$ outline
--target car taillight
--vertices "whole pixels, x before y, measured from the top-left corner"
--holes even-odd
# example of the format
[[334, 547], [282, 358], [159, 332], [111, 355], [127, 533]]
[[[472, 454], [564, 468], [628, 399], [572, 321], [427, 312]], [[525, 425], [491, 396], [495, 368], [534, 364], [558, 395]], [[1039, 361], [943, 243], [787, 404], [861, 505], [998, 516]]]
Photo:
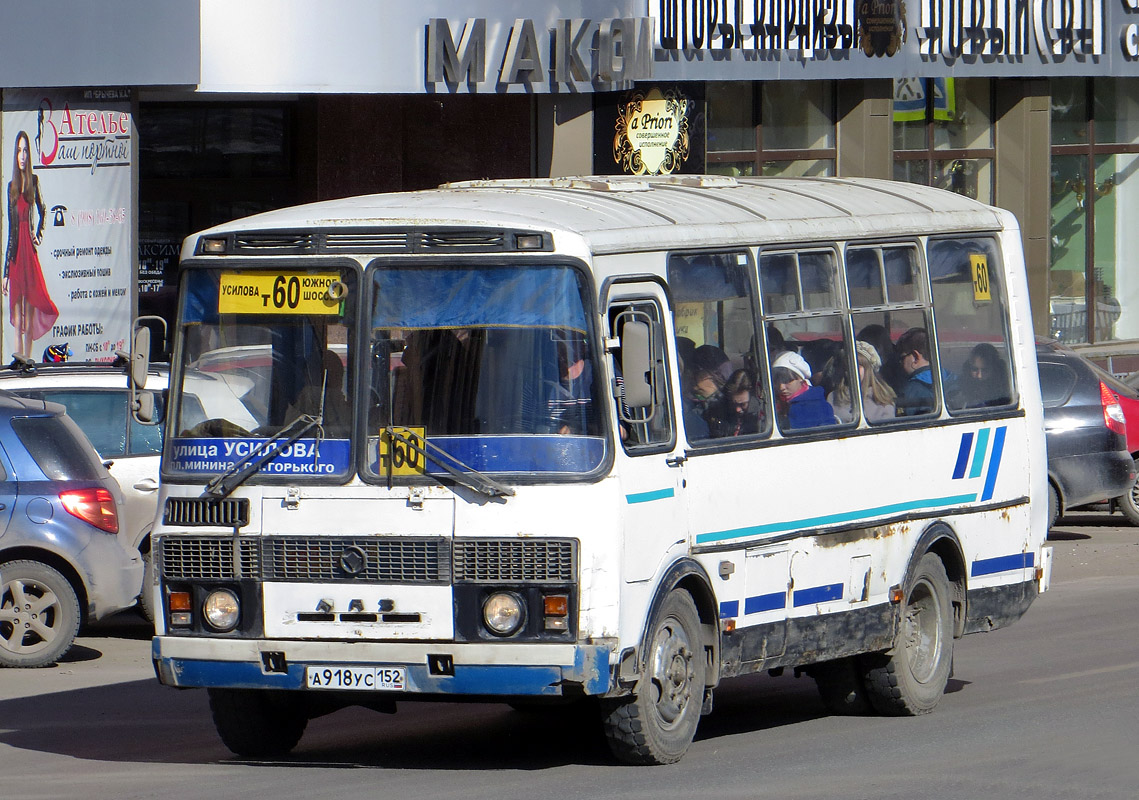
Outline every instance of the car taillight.
[[1101, 381], [1100, 385], [1101, 401], [1105, 424], [1111, 430], [1126, 437], [1126, 419], [1116, 396], [1108, 386]]
[[99, 488], [64, 491], [59, 496], [63, 507], [71, 514], [106, 532], [114, 534], [118, 532], [117, 508], [114, 497], [107, 489]]

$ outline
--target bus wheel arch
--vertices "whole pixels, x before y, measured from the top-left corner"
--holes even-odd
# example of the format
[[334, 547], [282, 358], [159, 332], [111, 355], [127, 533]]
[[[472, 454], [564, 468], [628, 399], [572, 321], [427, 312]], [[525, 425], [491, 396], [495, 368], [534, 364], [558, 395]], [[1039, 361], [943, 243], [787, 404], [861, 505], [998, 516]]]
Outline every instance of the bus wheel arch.
[[941, 560], [952, 590], [951, 599], [954, 637], [959, 638], [963, 635], [966, 618], [967, 568], [963, 549], [956, 533], [950, 525], [943, 521], [936, 521], [925, 530], [914, 548], [906, 574], [907, 586], [911, 580], [923, 556], [927, 553], [933, 553]]
[[681, 558], [669, 568], [658, 583], [656, 592], [648, 608], [638, 647], [638, 666], [643, 669], [653, 622], [670, 593], [675, 590], [683, 590], [690, 595], [695, 605], [702, 631], [703, 645], [707, 654], [706, 685], [711, 688], [718, 683], [721, 642], [719, 623], [719, 610], [709, 576], [698, 562], [689, 558]]

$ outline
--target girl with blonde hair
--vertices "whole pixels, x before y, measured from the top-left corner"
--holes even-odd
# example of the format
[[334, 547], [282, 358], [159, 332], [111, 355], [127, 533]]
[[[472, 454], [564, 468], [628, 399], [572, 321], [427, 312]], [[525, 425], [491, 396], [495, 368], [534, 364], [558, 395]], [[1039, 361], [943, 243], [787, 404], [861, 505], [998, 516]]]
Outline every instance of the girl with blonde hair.
[[[869, 342], [857, 341], [856, 346], [856, 355], [860, 389], [864, 415], [869, 422], [878, 422], [894, 418], [896, 414], [896, 393], [880, 374], [881, 359], [876, 349]], [[836, 415], [844, 422], [854, 421], [854, 411], [848, 379], [845, 375], [828, 398], [834, 408]]]

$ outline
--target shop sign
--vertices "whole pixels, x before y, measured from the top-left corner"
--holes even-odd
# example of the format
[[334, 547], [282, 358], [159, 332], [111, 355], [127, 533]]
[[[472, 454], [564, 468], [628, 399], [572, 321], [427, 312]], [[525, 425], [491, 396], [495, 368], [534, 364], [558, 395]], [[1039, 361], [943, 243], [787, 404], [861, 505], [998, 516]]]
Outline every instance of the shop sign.
[[[4, 91], [0, 175], [6, 194], [4, 221], [6, 294], [3, 303], [3, 354], [20, 353], [35, 361], [45, 360], [45, 351], [70, 352], [76, 361], [111, 361], [126, 346], [132, 313], [134, 256], [132, 210], [133, 125], [129, 90], [22, 89]], [[33, 186], [19, 202], [19, 184]]]
[[653, 88], [646, 93], [637, 91], [619, 106], [613, 150], [614, 161], [624, 173], [637, 175], [644, 174], [670, 174], [687, 159], [689, 151], [688, 113], [690, 102], [675, 90], [670, 89], [662, 93], [659, 88]]
[[[1017, 61], [1034, 54], [1054, 62], [1069, 56], [1098, 56], [1106, 53], [1106, 0], [800, 0], [759, 0], [718, 2], [714, 0], [650, 0], [649, 13], [656, 24], [656, 46], [663, 51], [741, 51], [744, 58], [761, 59], [763, 55], [789, 51], [803, 58], [846, 58], [859, 51], [870, 57], [896, 56], [911, 33], [918, 53], [925, 61], [975, 56]], [[1139, 53], [1139, 31], [1129, 43], [1124, 29], [1124, 49]], [[1126, 8], [1136, 9], [1139, 0], [1122, 0]], [[907, 13], [916, 24], [907, 32]]]
[[653, 21], [647, 17], [599, 19], [558, 19], [551, 28], [541, 32], [532, 19], [515, 19], [502, 54], [488, 53], [487, 19], [467, 18], [456, 42], [449, 20], [442, 18], [429, 19], [427, 29], [425, 78], [429, 88], [442, 84], [454, 92], [464, 86], [473, 92], [488, 87], [488, 63], [493, 69], [491, 90], [505, 91], [513, 87], [522, 87], [529, 91], [562, 86], [577, 88], [623, 88], [632, 82], [652, 79]]

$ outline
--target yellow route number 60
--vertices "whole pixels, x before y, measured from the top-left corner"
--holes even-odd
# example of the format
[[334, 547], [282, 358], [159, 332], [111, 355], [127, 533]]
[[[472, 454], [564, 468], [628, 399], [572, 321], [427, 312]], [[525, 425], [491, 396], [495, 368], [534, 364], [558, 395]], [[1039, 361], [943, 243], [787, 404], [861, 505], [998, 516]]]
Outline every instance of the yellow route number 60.
[[[386, 430], [380, 431], [378, 461], [378, 474], [383, 475], [389, 474], [398, 475], [420, 475], [425, 473], [426, 465], [426, 457], [421, 451], [425, 446], [425, 427], [393, 427], [394, 437]], [[408, 447], [408, 440], [420, 448]]]

